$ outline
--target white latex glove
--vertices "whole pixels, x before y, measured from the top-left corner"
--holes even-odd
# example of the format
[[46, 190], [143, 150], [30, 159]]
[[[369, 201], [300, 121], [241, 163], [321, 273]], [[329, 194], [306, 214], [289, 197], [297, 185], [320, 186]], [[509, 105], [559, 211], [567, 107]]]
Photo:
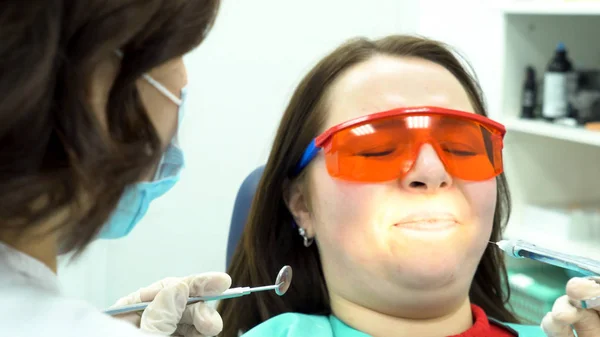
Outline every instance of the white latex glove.
[[573, 328], [577, 333], [577, 337], [596, 337], [600, 336], [600, 308], [583, 309], [575, 305], [582, 300], [588, 299], [600, 296], [600, 285], [591, 279], [583, 278], [573, 278], [567, 283], [566, 290], [567, 295], [561, 297], [556, 300], [553, 306], [552, 312], [546, 314], [542, 321], [541, 327], [548, 337], [574, 337]]
[[220, 294], [230, 288], [232, 280], [227, 273], [212, 272], [180, 278], [167, 278], [141, 289], [118, 300], [112, 307], [152, 301], [144, 311], [124, 314], [115, 316], [117, 318], [129, 321], [144, 331], [165, 335], [191, 337], [214, 336], [221, 332], [223, 325], [222, 319], [216, 310], [201, 302], [186, 306], [188, 297], [203, 296], [212, 296]]

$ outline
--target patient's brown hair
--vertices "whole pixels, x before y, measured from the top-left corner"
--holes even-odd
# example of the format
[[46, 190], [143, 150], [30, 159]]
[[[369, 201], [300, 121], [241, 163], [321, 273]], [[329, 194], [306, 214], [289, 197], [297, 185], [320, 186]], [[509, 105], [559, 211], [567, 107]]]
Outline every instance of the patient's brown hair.
[[[224, 322], [221, 337], [236, 337], [239, 330], [246, 331], [272, 317], [285, 312], [326, 315], [331, 313], [327, 286], [323, 275], [317, 246], [304, 247], [302, 238], [292, 224], [292, 217], [285, 204], [283, 194], [289, 183], [288, 174], [300, 159], [306, 147], [322, 128], [325, 114], [324, 99], [332, 82], [344, 71], [379, 54], [422, 58], [436, 63], [448, 69], [460, 82], [469, 96], [476, 113], [486, 115], [482, 92], [477, 82], [448, 47], [439, 42], [413, 36], [392, 36], [376, 40], [354, 39], [339, 47], [321, 61], [306, 75], [297, 88], [283, 116], [262, 177], [257, 189], [245, 229], [228, 271], [236, 285], [255, 285], [270, 284], [274, 282], [274, 276], [283, 265], [290, 265], [294, 272], [294, 279], [288, 292], [282, 298], [271, 292], [263, 292], [244, 297], [222, 301], [218, 308]], [[517, 322], [516, 318], [506, 307], [509, 295], [504, 261], [496, 249], [488, 246], [477, 269], [470, 291], [471, 301], [484, 309], [489, 316], [505, 322]], [[497, 176], [497, 200], [491, 240], [499, 240], [510, 213], [510, 198], [505, 175]]]
[[[220, 0], [9, 0], [0, 2], [0, 91], [2, 95], [0, 107], [0, 237], [18, 238], [59, 213], [62, 220], [54, 229], [62, 234], [61, 244], [64, 251], [81, 250], [93, 239], [114, 210], [126, 186], [136, 181], [155, 164], [162, 153], [161, 143], [141, 101], [135, 81], [152, 69], [186, 53], [200, 44], [214, 21]], [[123, 50], [124, 55], [117, 77], [109, 93], [106, 118], [109, 136], [93, 111], [89, 90], [94, 72], [101, 61], [114, 54], [117, 49]]]

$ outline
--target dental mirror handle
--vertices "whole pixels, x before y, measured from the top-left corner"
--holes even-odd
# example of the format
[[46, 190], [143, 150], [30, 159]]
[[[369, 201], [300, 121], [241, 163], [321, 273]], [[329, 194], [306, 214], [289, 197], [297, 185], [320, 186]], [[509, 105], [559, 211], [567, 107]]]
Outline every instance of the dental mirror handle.
[[[251, 294], [251, 293], [260, 291], [273, 290], [277, 289], [280, 285], [270, 285], [272, 286], [254, 287], [256, 288], [246, 287], [241, 287], [228, 289], [220, 295], [212, 296], [192, 297], [188, 298], [187, 305], [193, 304], [202, 301], [212, 301], [216, 300], [240, 297]], [[105, 310], [104, 313], [112, 316], [116, 315], [145, 310], [151, 302], [143, 302], [127, 305]]]

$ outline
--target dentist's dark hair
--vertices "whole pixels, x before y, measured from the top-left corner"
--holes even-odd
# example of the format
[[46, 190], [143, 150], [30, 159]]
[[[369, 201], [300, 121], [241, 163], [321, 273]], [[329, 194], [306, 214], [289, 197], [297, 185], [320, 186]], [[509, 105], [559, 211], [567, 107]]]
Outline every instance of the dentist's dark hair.
[[[421, 58], [442, 65], [457, 78], [469, 96], [476, 113], [486, 115], [482, 91], [474, 76], [449, 47], [439, 42], [419, 37], [407, 36], [390, 36], [376, 40], [360, 38], [347, 42], [322, 59], [303, 79], [295, 91], [281, 120], [270, 155], [253, 201], [246, 226], [228, 270], [236, 286], [271, 284], [274, 276], [283, 265], [290, 265], [294, 272], [294, 279], [290, 288], [284, 296], [278, 296], [272, 292], [264, 292], [220, 302], [218, 310], [223, 319], [222, 337], [237, 337], [239, 331], [247, 331], [269, 318], [287, 312], [321, 315], [331, 314], [328, 290], [322, 270], [317, 244], [305, 248], [302, 238], [292, 224], [293, 219], [284, 201], [284, 194], [290, 183], [288, 174], [300, 160], [305, 149], [311, 141], [322, 129], [327, 112], [326, 99], [330, 86], [344, 71], [377, 55]], [[509, 293], [505, 263], [498, 250], [488, 245], [478, 266], [470, 290], [471, 302], [482, 307], [490, 317], [506, 322], [518, 322], [515, 316], [507, 307]], [[510, 196], [505, 175], [497, 176], [497, 199], [491, 240], [499, 240], [510, 213]]]
[[[0, 3], [0, 90], [2, 97], [0, 107], [0, 241], [13, 242], [25, 237], [25, 233], [40, 235], [39, 225], [49, 221], [59, 223], [53, 230], [61, 234], [61, 246], [64, 251], [80, 251], [92, 241], [114, 210], [125, 188], [138, 180], [155, 164], [162, 154], [161, 142], [136, 89], [136, 80], [152, 69], [192, 50], [203, 41], [217, 14], [220, 0], [7, 0]], [[90, 99], [92, 77], [101, 61], [113, 56], [118, 48], [125, 53], [109, 94], [105, 120], [98, 120]]]

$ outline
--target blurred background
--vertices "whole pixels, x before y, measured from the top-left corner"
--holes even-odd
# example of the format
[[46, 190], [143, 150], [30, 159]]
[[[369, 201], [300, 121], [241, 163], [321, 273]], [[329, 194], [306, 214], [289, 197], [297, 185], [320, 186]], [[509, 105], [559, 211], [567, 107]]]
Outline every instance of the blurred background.
[[[355, 36], [378, 37], [393, 34], [418, 34], [441, 40], [455, 47], [472, 65], [483, 87], [491, 117], [506, 125], [505, 166], [513, 198], [513, 213], [505, 236], [525, 239], [548, 247], [600, 259], [600, 132], [596, 131], [600, 120], [600, 46], [596, 35], [600, 33], [600, 2], [591, 0], [351, 0], [305, 0], [301, 1], [261, 0], [224, 0], [216, 25], [205, 43], [187, 57], [190, 102], [182, 128], [181, 141], [188, 161], [182, 179], [173, 191], [155, 202], [146, 217], [126, 239], [95, 242], [81, 259], [69, 264], [65, 256], [59, 268], [59, 276], [68, 295], [90, 301], [100, 308], [105, 308], [122, 296], [162, 278], [209, 271], [224, 271], [227, 240], [235, 197], [242, 181], [253, 169], [265, 163], [280, 117], [293, 90], [305, 73], [323, 56], [344, 41]], [[557, 297], [563, 294], [566, 281], [571, 274], [552, 268], [511, 260], [509, 266], [514, 308], [527, 322], [538, 323]], [[565, 87], [556, 87], [558, 82], [569, 84]]]

